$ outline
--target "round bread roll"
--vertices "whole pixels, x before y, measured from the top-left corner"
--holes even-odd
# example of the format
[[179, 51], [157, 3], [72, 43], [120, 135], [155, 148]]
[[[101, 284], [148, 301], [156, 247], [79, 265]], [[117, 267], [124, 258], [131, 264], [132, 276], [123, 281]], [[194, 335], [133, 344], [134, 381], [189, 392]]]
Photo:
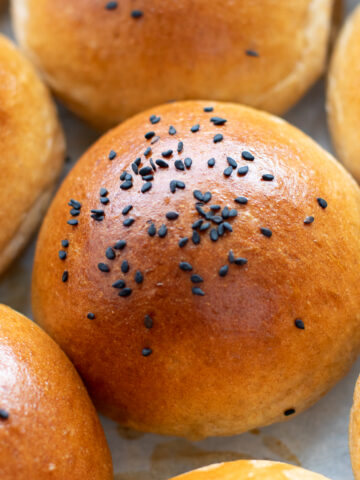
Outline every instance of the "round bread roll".
[[292, 465], [270, 461], [258, 460], [239, 460], [241, 461], [229, 462], [220, 464], [216, 464], [201, 468], [176, 477], [172, 480], [244, 480], [248, 479], [259, 480], [327, 480], [324, 476], [303, 469]]
[[180, 0], [169, 2], [162, 0], [143, 1], [71, 0], [12, 0], [12, 9], [16, 36], [23, 48], [38, 67], [51, 87], [71, 109], [97, 127], [107, 128], [134, 114], [158, 104], [174, 100], [206, 98], [244, 103], [277, 113], [282, 113], [296, 103], [323, 71], [331, 25], [333, 0], [279, 0], [274, 9], [274, 0], [251, 1], [213, 0]]
[[31, 65], [4, 36], [0, 35], [0, 149], [1, 153], [0, 162], [1, 173], [0, 180], [0, 274], [22, 249], [36, 228], [50, 200], [57, 177], [61, 170], [64, 156], [64, 138], [57, 117], [54, 105], [46, 88], [42, 83]]
[[280, 119], [234, 104], [189, 101], [158, 107], [134, 117], [105, 135], [81, 158], [60, 189], [46, 217], [38, 240], [33, 279], [33, 310], [36, 319], [62, 347], [76, 365], [100, 409], [126, 426], [141, 430], [190, 437], [234, 434], [285, 419], [307, 408], [341, 378], [359, 352], [360, 270], [360, 190], [353, 180], [333, 158], [302, 133]]
[[101, 425], [84, 386], [71, 363], [57, 345], [38, 327], [32, 322], [6, 306], [0, 304], [0, 443], [1, 447], [0, 464], [0, 479], [5, 480], [26, 480], [30, 479], [43, 480], [47, 479], [58, 480], [70, 479], [77, 480], [112, 480], [112, 467], [110, 454]]
[[360, 91], [359, 87], [360, 67], [360, 7], [359, 5], [346, 22], [338, 38], [331, 62], [328, 79], [327, 105], [328, 113], [328, 119], [334, 145], [339, 158], [356, 178], [360, 182], [360, 140], [359, 136], [360, 124]]
[[358, 480], [360, 479], [360, 377], [359, 377], [355, 388], [352, 408], [350, 418], [349, 439], [349, 443], [352, 465], [355, 479]]

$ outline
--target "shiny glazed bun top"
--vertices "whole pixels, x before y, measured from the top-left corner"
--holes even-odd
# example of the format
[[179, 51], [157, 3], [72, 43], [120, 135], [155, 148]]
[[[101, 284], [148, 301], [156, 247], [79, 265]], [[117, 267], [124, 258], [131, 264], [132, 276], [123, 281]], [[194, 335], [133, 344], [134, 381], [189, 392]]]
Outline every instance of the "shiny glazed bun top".
[[259, 480], [327, 480], [324, 476], [287, 464], [275, 462], [258, 460], [244, 460], [211, 465], [176, 477], [172, 480], [244, 480], [248, 479]]
[[113, 478], [110, 453], [97, 414], [79, 377], [72, 364], [56, 344], [34, 323], [6, 306], [0, 304], [0, 450], [0, 480], [84, 480], [109, 480]]
[[99, 127], [107, 128], [134, 114], [158, 104], [173, 100], [206, 98], [244, 103], [277, 113], [282, 113], [293, 105], [319, 76], [324, 66], [331, 21], [332, 0], [236, 0], [179, 0], [175, 1], [159, 0], [146, 1], [70, 0], [12, 0], [12, 7], [16, 36], [24, 49], [43, 73], [50, 86], [76, 113]]
[[360, 264], [360, 193], [356, 184], [337, 162], [305, 135], [278, 118], [238, 105], [206, 102], [183, 102], [158, 107], [132, 118], [104, 136], [82, 157], [61, 187], [45, 219], [38, 242], [33, 277], [33, 308], [36, 320], [56, 339], [75, 363], [99, 407], [124, 424], [142, 430], [189, 436], [233, 434], [286, 418], [310, 405], [330, 388], [345, 372], [359, 350]]

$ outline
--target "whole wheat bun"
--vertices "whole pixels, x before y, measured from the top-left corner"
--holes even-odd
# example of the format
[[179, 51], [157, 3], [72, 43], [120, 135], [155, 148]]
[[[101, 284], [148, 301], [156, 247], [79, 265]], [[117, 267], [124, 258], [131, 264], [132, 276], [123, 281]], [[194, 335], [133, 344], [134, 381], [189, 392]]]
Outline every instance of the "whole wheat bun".
[[55, 108], [48, 91], [38, 77], [34, 69], [9, 40], [0, 35], [0, 157], [0, 226], [0, 274], [4, 270], [22, 249], [38, 225], [50, 201], [56, 180], [63, 164], [64, 154], [64, 139]]
[[[12, 0], [13, 21], [17, 38], [22, 47], [42, 72], [49, 85], [73, 111], [96, 126], [102, 128], [107, 128], [140, 111], [168, 101], [201, 98], [244, 103], [276, 113], [282, 113], [296, 103], [323, 71], [331, 27], [333, 0], [278, 0], [274, 8], [274, 0], [251, 1], [239, 0], [180, 0], [174, 1], [154, 0], [150, 2], [126, 0], [115, 2], [87, 0]], [[111, 3], [119, 6], [113, 9], [105, 8]], [[133, 19], [133, 11], [142, 16]]]
[[[284, 420], [310, 406], [343, 376], [360, 350], [360, 191], [354, 180], [332, 157], [301, 132], [280, 119], [252, 109], [232, 104], [190, 101], [157, 107], [130, 119], [101, 138], [82, 157], [62, 185], [44, 221], [38, 241], [33, 276], [33, 310], [36, 319], [70, 356], [86, 383], [95, 402], [106, 413], [126, 426], [146, 431], [192, 437], [235, 434], [259, 426]], [[203, 112], [211, 105], [213, 112]]]
[[328, 112], [328, 119], [333, 141], [338, 157], [355, 177], [360, 182], [360, 140], [359, 136], [360, 124], [360, 91], [359, 87], [360, 69], [360, 7], [359, 5], [347, 20], [339, 35], [333, 55], [328, 76], [327, 106]]
[[57, 345], [34, 323], [8, 307], [0, 304], [0, 443], [1, 447], [0, 464], [0, 480], [62, 480], [66, 479], [79, 480], [112, 480], [112, 467], [110, 454], [100, 422], [84, 386], [71, 363]]
[[327, 480], [324, 476], [303, 469], [292, 465], [275, 462], [259, 460], [241, 460], [239, 461], [211, 465], [176, 477], [172, 480], [244, 480], [248, 479], [259, 480]]
[[360, 480], [360, 376], [357, 381], [354, 393], [353, 404], [350, 417], [349, 436], [349, 444], [352, 464], [354, 476], [356, 480]]

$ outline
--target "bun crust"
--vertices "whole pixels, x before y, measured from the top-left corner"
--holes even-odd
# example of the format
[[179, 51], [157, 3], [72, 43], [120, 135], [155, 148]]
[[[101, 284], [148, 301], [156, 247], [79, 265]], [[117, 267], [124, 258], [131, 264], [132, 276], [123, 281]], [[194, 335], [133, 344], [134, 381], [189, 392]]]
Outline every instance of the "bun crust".
[[64, 139], [57, 117], [54, 105], [46, 88], [42, 83], [31, 65], [6, 38], [0, 35], [0, 149], [1, 153], [0, 162], [1, 173], [0, 180], [0, 274], [22, 249], [36, 228], [47, 207], [64, 159]]
[[2, 480], [26, 480], [30, 479], [43, 480], [62, 480], [66, 479], [81, 480], [109, 480], [113, 478], [110, 453], [97, 414], [79, 377], [68, 359], [56, 344], [38, 327], [32, 322], [6, 306], [0, 304], [0, 362], [1, 366], [0, 385], [0, 443], [1, 447], [0, 464], [0, 476]]
[[[105, 135], [82, 157], [62, 185], [46, 217], [38, 240], [33, 277], [33, 310], [36, 319], [62, 347], [77, 366], [99, 408], [117, 420], [134, 429], [194, 437], [232, 434], [286, 419], [310, 406], [344, 375], [359, 351], [360, 264], [360, 192], [355, 182], [335, 160], [308, 137], [280, 119], [239, 105], [208, 102], [183, 102], [159, 107], [132, 118]], [[139, 176], [151, 171], [150, 156], [157, 169], [149, 191], [140, 193], [145, 182]], [[70, 217], [68, 203], [71, 198], [82, 203], [79, 216]], [[62, 239], [69, 240], [65, 261], [58, 258]], [[100, 188], [107, 189], [108, 205], [101, 204]], [[134, 174], [132, 164], [140, 157], [139, 175]], [[192, 275], [201, 275], [204, 283], [192, 283]], [[237, 197], [247, 197], [248, 204], [234, 202]], [[178, 243], [182, 237], [190, 238], [182, 249]], [[138, 285], [134, 279], [138, 269], [143, 277]], [[200, 195], [195, 190], [203, 192], [202, 207], [196, 205]], [[120, 289], [122, 279], [133, 292]], [[220, 207], [209, 218], [210, 205]], [[210, 114], [202, 110], [210, 104], [215, 109]], [[180, 214], [177, 219], [168, 218], [169, 211]], [[122, 239], [128, 243], [123, 249], [116, 243]], [[133, 177], [127, 185], [124, 170]], [[173, 180], [181, 182], [172, 194]], [[121, 213], [128, 204], [133, 207], [127, 214]], [[150, 131], [155, 133], [150, 140], [143, 138]], [[77, 226], [67, 224], [69, 219], [79, 221]], [[210, 158], [216, 159], [213, 167], [207, 166]], [[205, 192], [212, 192], [212, 200], [206, 198]], [[96, 318], [88, 320], [87, 313], [93, 313]], [[250, 171], [237, 174], [240, 167]], [[153, 153], [143, 154], [149, 146]], [[227, 225], [219, 226], [225, 216]], [[235, 171], [229, 165], [237, 162]], [[179, 142], [184, 142], [178, 155]]]
[[173, 480], [241, 480], [251, 479], [254, 480], [327, 480], [324, 476], [287, 464], [275, 462], [258, 460], [242, 460], [240, 461], [223, 463], [206, 467], [175, 477]]
[[136, 7], [144, 14], [135, 20], [131, 15], [135, 4], [130, 0], [122, 0], [116, 10], [106, 10], [106, 2], [90, 0], [12, 0], [12, 9], [16, 35], [23, 48], [38, 67], [53, 90], [78, 114], [98, 127], [107, 128], [140, 111], [168, 101], [201, 98], [244, 103], [276, 113], [282, 113], [296, 103], [323, 71], [331, 27], [332, 0], [283, 0], [279, 1], [265, 0], [258, 2], [223, 0], [184, 0], [173, 2], [159, 0], [137, 2]]
[[360, 92], [359, 88], [360, 66], [359, 56], [360, 52], [360, 6], [358, 6], [346, 22], [338, 38], [331, 62], [328, 79], [327, 105], [328, 113], [328, 119], [334, 145], [339, 158], [355, 177], [360, 182], [360, 142], [358, 133], [360, 128]]
[[353, 404], [350, 417], [349, 436], [349, 445], [353, 471], [355, 479], [358, 480], [360, 479], [360, 377], [357, 381], [354, 393]]

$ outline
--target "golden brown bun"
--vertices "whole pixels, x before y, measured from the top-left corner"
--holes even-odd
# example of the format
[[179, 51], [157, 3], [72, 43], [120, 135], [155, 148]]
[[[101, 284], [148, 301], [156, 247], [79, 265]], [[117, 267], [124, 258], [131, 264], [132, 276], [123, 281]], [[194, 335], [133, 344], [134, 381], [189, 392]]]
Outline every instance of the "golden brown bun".
[[30, 64], [4, 36], [0, 35], [0, 168], [1, 172], [0, 179], [0, 274], [7, 267], [24, 246], [37, 226], [49, 203], [56, 179], [61, 169], [64, 156], [64, 139], [53, 103], [47, 90], [40, 80]]
[[360, 376], [355, 387], [352, 410], [351, 411], [349, 431], [349, 443], [353, 472], [356, 480], [360, 480]]
[[360, 91], [359, 87], [360, 69], [360, 7], [359, 5], [346, 22], [338, 38], [332, 59], [328, 79], [327, 107], [328, 111], [328, 119], [334, 145], [339, 158], [352, 173], [359, 182], [360, 180]]
[[66, 479], [79, 480], [109, 480], [113, 478], [110, 453], [97, 414], [79, 377], [68, 359], [56, 344], [35, 324], [10, 308], [0, 304], [0, 443], [1, 447], [0, 464], [0, 480], [47, 480], [62, 480]]
[[324, 476], [303, 469], [292, 465], [276, 462], [257, 460], [243, 460], [239, 461], [211, 465], [176, 477], [172, 480], [244, 480], [248, 479], [259, 480], [327, 480]]
[[[244, 103], [276, 113], [282, 113], [296, 103], [323, 71], [331, 25], [332, 0], [278, 0], [274, 9], [274, 0], [251, 1], [241, 0], [181, 0], [166, 2], [162, 0], [143, 1], [122, 0], [116, 10], [106, 10], [107, 0], [12, 0], [13, 19], [17, 38], [24, 49], [38, 67], [53, 90], [78, 114], [98, 127], [105, 128], [147, 108], [172, 100], [207, 98]], [[143, 17], [136, 19], [132, 18], [131, 13], [135, 8], [143, 12]], [[248, 55], [249, 50], [257, 52], [259, 57]]]
[[[105, 412], [127, 426], [142, 430], [185, 436], [229, 435], [288, 418], [293, 409], [298, 413], [316, 401], [346, 372], [359, 351], [360, 271], [360, 192], [358, 186], [336, 161], [304, 134], [278, 118], [235, 104], [209, 103], [214, 106], [214, 113], [203, 113], [206, 102], [183, 102], [154, 108], [127, 121], [101, 138], [80, 160], [61, 187], [45, 219], [38, 242], [33, 279], [33, 308], [36, 319], [65, 350], [78, 368], [97, 404]], [[208, 230], [199, 233], [201, 244], [192, 243], [192, 224], [203, 217], [195, 208], [194, 190], [212, 193], [212, 199], [202, 208], [206, 213], [212, 204], [237, 210], [237, 217], [227, 219], [233, 230], [212, 241]], [[132, 171], [131, 165], [138, 156], [142, 161], [141, 168], [150, 164], [143, 154], [152, 141], [143, 137], [150, 130], [161, 138], [151, 145], [153, 161], [165, 160], [170, 168], [156, 168], [151, 191], [140, 193], [144, 181]], [[249, 166], [249, 174], [240, 177], [235, 170], [228, 179], [222, 173], [229, 165], [226, 157], [232, 157], [241, 167]], [[70, 217], [68, 202], [71, 198], [82, 203], [77, 227], [66, 224]], [[112, 284], [122, 278], [133, 291], [129, 297], [120, 297]], [[125, 169], [132, 174], [134, 186], [128, 190], [121, 189], [119, 177]], [[108, 261], [104, 251], [124, 239], [128, 245], [122, 250], [114, 250], [117, 259]], [[191, 169], [175, 170], [174, 160], [192, 158]], [[67, 258], [62, 261], [58, 255], [62, 239], [68, 239]], [[248, 259], [246, 266], [228, 262], [229, 250], [238, 258]], [[105, 219], [99, 222], [90, 216], [92, 209], [104, 209]], [[173, 179], [185, 182], [186, 188], [170, 192], [170, 183]], [[101, 205], [99, 193], [101, 187], [108, 189], [109, 205]], [[214, 115], [228, 120], [224, 126], [215, 126], [209, 121]], [[133, 276], [138, 269], [143, 273], [143, 282], [137, 286]], [[191, 274], [199, 274], [205, 282], [191, 285]], [[254, 153], [254, 161], [242, 160], [242, 150]], [[181, 271], [179, 262], [190, 262], [193, 272]], [[144, 321], [146, 314], [153, 318], [153, 329], [145, 328]], [[159, 232], [151, 238], [147, 232], [152, 221]], [[180, 248], [177, 243], [181, 237], [190, 237], [187, 246]], [[151, 113], [161, 117], [160, 123], [152, 125], [149, 120]], [[192, 287], [202, 288], [206, 296], [192, 295]], [[179, 212], [178, 220], [167, 220], [167, 212]], [[122, 273], [121, 267], [125, 259], [130, 265], [130, 273]], [[248, 204], [237, 204], [234, 199], [240, 196], [248, 197]], [[260, 233], [260, 228], [272, 229], [273, 235], [269, 238]], [[168, 227], [166, 238], [159, 238], [162, 223]], [[98, 263], [106, 263], [111, 270], [107, 273], [99, 270]], [[297, 328], [294, 323], [297, 318], [303, 319], [305, 330]], [[218, 270], [228, 264], [228, 276], [221, 277]], [[121, 212], [128, 203], [134, 207], [125, 217]], [[276, 175], [273, 181], [262, 180], [263, 173]], [[211, 229], [216, 228], [221, 209], [211, 222]], [[325, 209], [318, 204], [317, 197], [329, 201]], [[214, 134], [223, 134], [223, 141], [214, 144]], [[145, 358], [142, 354], [143, 348], [151, 348], [153, 353]], [[184, 141], [182, 154], [176, 154], [179, 140]], [[123, 220], [136, 219], [130, 227], [123, 226]], [[175, 151], [171, 158], [162, 158], [168, 149]], [[197, 134], [189, 131], [196, 123], [201, 126]], [[111, 149], [118, 154], [112, 161], [107, 158]], [[313, 224], [303, 224], [308, 216], [315, 216]], [[170, 124], [178, 131], [174, 136], [168, 134]], [[211, 169], [206, 162], [212, 157], [217, 160]], [[68, 282], [62, 282], [63, 271], [68, 271]], [[93, 313], [96, 318], [88, 321], [87, 313]]]

